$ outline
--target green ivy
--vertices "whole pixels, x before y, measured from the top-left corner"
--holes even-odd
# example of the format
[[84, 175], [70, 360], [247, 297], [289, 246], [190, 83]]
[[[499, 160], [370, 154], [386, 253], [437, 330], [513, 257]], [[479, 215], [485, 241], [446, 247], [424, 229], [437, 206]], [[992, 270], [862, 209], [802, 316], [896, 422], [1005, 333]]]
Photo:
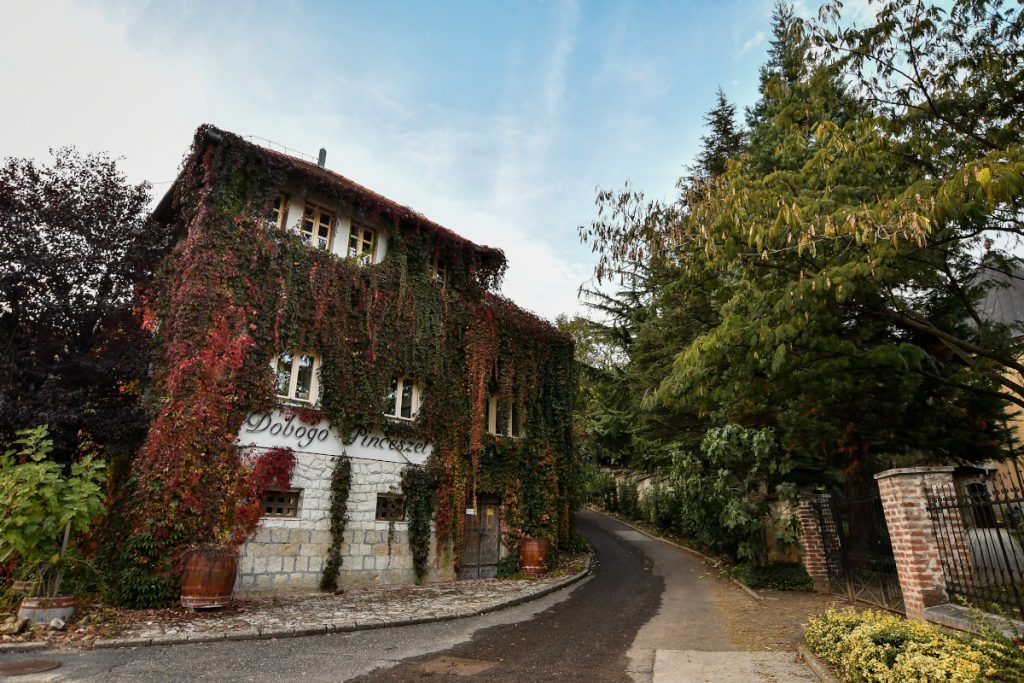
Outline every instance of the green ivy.
[[408, 520], [408, 531], [409, 543], [412, 554], [417, 583], [421, 583], [427, 574], [430, 538], [431, 533], [430, 524], [433, 515], [435, 503], [436, 481], [431, 472], [425, 468], [410, 465], [403, 469], [401, 477], [402, 489], [406, 499], [406, 508]]
[[[497, 294], [506, 261], [500, 250], [477, 246], [415, 214], [336, 176], [256, 146], [226, 132], [203, 127], [175, 187], [174, 204], [183, 239], [163, 268], [143, 316], [154, 328], [157, 359], [152, 390], [153, 429], [132, 468], [133, 495], [128, 520], [134, 533], [150, 536], [158, 547], [131, 560], [154, 574], [168, 575], [181, 533], [189, 544], [217, 538], [231, 517], [230, 494], [241, 469], [233, 437], [249, 412], [277, 407], [269, 360], [282, 350], [311, 349], [320, 355], [321, 402], [317, 414], [344, 435], [358, 429], [382, 431], [390, 437], [430, 441], [435, 446], [428, 466], [434, 474], [436, 536], [439, 554], [450, 547], [458, 564], [464, 508], [478, 491], [498, 495], [509, 514], [504, 530], [507, 540], [526, 533], [563, 541], [569, 538], [571, 494], [579, 479], [572, 433], [575, 375], [572, 341], [557, 329]], [[392, 230], [383, 262], [367, 265], [308, 247], [293, 233], [268, 230], [261, 219], [280, 189], [298, 186], [358, 220], [373, 224], [380, 220]], [[481, 428], [486, 400], [493, 393], [505, 405], [520, 404], [528, 436], [520, 439], [491, 439]], [[389, 382], [402, 375], [415, 378], [424, 399], [415, 421], [399, 424], [383, 417]], [[430, 262], [437, 255], [448, 264], [449, 286], [440, 289], [430, 276]], [[484, 462], [501, 463], [500, 472], [488, 472]]]
[[57, 594], [66, 568], [64, 547], [71, 534], [80, 534], [88, 530], [93, 520], [103, 512], [104, 463], [88, 454], [71, 464], [69, 475], [65, 475], [63, 466], [48, 458], [53, 446], [47, 425], [19, 430], [13, 443], [14, 447], [0, 454], [0, 541], [0, 565], [16, 559], [21, 578], [40, 581], [42, 591], [51, 598]]
[[347, 519], [347, 504], [352, 481], [351, 472], [351, 462], [346, 456], [336, 459], [335, 467], [331, 479], [330, 528], [331, 542], [320, 585], [321, 589], [327, 591], [336, 591], [338, 586], [338, 574], [342, 565], [341, 547], [344, 542], [344, 535]]

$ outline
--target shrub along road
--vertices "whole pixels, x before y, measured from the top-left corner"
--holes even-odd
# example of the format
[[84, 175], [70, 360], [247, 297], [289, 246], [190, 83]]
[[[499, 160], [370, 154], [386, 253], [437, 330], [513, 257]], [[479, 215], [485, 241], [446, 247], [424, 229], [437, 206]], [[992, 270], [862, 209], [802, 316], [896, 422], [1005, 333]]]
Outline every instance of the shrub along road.
[[89, 680], [118, 681], [208, 680], [231, 681], [302, 679], [306, 681], [446, 681], [605, 681], [815, 680], [806, 668], [794, 664], [792, 652], [758, 653], [741, 651], [772, 647], [771, 634], [765, 633], [762, 645], [733, 637], [731, 612], [742, 602], [757, 602], [741, 591], [716, 579], [711, 568], [694, 555], [646, 536], [618, 522], [591, 512], [579, 513], [578, 526], [596, 552], [593, 573], [587, 580], [525, 605], [482, 616], [453, 621], [313, 637], [77, 652], [41, 652], [7, 657], [60, 659], [63, 667], [36, 677], [20, 677], [16, 680]]

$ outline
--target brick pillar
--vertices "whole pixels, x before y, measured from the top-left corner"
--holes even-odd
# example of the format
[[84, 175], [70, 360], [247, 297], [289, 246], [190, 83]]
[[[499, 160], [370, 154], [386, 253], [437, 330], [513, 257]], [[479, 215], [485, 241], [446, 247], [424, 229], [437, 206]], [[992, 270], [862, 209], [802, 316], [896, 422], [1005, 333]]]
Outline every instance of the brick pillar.
[[891, 541], [907, 617], [923, 621], [925, 607], [946, 603], [948, 599], [940, 551], [940, 541], [935, 534], [932, 520], [927, 510], [927, 491], [952, 488], [954, 467], [920, 467], [891, 469], [875, 475], [878, 485]]
[[823, 535], [815, 505], [814, 500], [805, 498], [798, 501], [797, 514], [801, 527], [800, 541], [802, 561], [805, 568], [813, 582], [816, 591], [826, 593], [830, 592], [830, 582]]

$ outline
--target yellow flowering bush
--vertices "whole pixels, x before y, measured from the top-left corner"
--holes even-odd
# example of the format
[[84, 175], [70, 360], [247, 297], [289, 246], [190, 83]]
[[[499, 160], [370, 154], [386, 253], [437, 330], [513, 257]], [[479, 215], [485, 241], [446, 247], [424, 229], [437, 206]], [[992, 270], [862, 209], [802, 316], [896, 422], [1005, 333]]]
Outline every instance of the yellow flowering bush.
[[876, 611], [859, 612], [848, 609], [840, 611], [831, 610], [824, 614], [811, 617], [805, 627], [805, 637], [811, 650], [834, 667], [842, 681], [871, 683], [929, 683], [940, 681], [960, 683], [997, 680], [1019, 680], [1021, 651], [1009, 641], [1005, 643], [964, 635], [952, 635], [932, 625], [907, 620], [897, 615]]

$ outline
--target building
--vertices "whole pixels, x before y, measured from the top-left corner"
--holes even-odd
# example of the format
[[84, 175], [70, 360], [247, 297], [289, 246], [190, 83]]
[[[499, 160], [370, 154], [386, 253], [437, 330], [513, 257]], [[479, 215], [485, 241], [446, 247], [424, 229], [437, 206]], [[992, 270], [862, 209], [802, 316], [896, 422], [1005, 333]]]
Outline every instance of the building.
[[[571, 431], [574, 374], [572, 342], [552, 326], [497, 294], [506, 264], [501, 250], [477, 245], [416, 212], [325, 168], [323, 151], [318, 163], [277, 151], [208, 125], [200, 128], [178, 178], [155, 212], [155, 220], [171, 223], [180, 239], [150, 294], [145, 315], [157, 341], [150, 436], [131, 472], [136, 493], [132, 518], [144, 562], [190, 544], [228, 539], [245, 515], [247, 464], [274, 450], [291, 450], [296, 461], [288, 486], [261, 491], [259, 527], [242, 545], [237, 591], [306, 590], [320, 586], [332, 551], [342, 560], [337, 583], [342, 587], [454, 578], [494, 576], [499, 561], [524, 535], [567, 541], [576, 464]], [[422, 472], [420, 499], [402, 488], [409, 471]], [[349, 481], [335, 474], [342, 460], [350, 465]], [[429, 518], [429, 541], [414, 519]]]

